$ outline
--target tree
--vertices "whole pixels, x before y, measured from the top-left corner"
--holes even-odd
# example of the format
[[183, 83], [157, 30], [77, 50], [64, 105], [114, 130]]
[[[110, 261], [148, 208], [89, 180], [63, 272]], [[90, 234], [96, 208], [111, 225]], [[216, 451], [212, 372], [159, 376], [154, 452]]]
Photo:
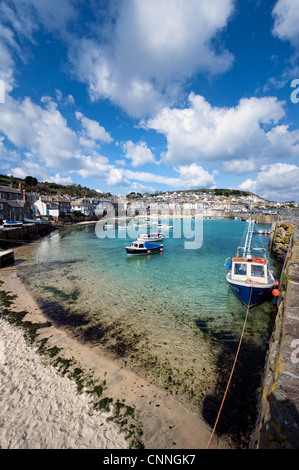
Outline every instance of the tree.
[[25, 181], [25, 185], [28, 186], [36, 186], [38, 182], [38, 180], [34, 177], [30, 176], [26, 176]]

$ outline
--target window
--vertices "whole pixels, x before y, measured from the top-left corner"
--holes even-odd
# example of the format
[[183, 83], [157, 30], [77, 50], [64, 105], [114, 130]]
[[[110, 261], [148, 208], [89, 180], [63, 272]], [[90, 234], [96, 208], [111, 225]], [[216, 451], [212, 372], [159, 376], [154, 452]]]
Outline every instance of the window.
[[251, 276], [256, 277], [265, 277], [265, 273], [264, 266], [262, 265], [251, 265]]
[[236, 275], [243, 276], [247, 275], [247, 264], [245, 263], [235, 263], [234, 270], [234, 274]]

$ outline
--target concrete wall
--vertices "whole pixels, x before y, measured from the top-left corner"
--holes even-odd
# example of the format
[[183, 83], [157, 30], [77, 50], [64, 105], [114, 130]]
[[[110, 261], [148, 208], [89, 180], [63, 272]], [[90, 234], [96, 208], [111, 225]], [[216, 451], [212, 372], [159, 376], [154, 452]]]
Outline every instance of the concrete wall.
[[[298, 226], [294, 225], [292, 231], [290, 225], [286, 224], [279, 227], [272, 243], [277, 243], [276, 249], [281, 255], [282, 251], [286, 253], [287, 248], [282, 250], [278, 245], [282, 243], [287, 246], [287, 232], [294, 232], [287, 258], [285, 260], [285, 268], [281, 278], [281, 292], [275, 326], [269, 348], [261, 396], [260, 411], [252, 441], [251, 447], [261, 449], [299, 449], [299, 231]], [[279, 235], [286, 234], [283, 238]], [[277, 238], [281, 239], [277, 242]]]

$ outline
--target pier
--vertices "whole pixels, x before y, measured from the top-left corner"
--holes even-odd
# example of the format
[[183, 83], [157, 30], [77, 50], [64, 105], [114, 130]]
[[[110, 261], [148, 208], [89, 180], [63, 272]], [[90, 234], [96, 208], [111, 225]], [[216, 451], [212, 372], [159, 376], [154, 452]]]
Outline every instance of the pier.
[[259, 414], [252, 440], [251, 447], [257, 449], [294, 449], [299, 448], [299, 225], [295, 219], [289, 222], [277, 223], [271, 242], [271, 248], [276, 250], [277, 255], [285, 259], [280, 279], [280, 294], [278, 302], [278, 310], [267, 357], [262, 388]]

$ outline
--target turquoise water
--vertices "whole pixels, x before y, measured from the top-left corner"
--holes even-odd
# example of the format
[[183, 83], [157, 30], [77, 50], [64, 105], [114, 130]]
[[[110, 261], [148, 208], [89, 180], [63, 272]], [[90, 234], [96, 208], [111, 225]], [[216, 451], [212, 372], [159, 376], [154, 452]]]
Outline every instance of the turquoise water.
[[[203, 220], [203, 245], [196, 249], [185, 249], [186, 238], [174, 238], [172, 233], [185, 232], [184, 225], [191, 222], [174, 221], [174, 229], [163, 242], [164, 248], [163, 253], [145, 256], [127, 256], [124, 247], [132, 242], [132, 238], [123, 238], [125, 233], [107, 229], [108, 237], [101, 239], [96, 236], [95, 225], [77, 226], [55, 234], [40, 241], [27, 248], [26, 261], [19, 265], [19, 271], [46, 309], [51, 320], [55, 323], [68, 329], [80, 340], [90, 342], [101, 351], [106, 351], [140, 374], [169, 390], [191, 406], [198, 407], [219, 385], [219, 373], [235, 350], [242, 329], [246, 308], [231, 292], [226, 281], [225, 259], [234, 254], [247, 229], [247, 223], [233, 220]], [[246, 345], [264, 352], [269, 336], [269, 326], [273, 320], [272, 300], [250, 310], [245, 336]], [[254, 240], [267, 246], [268, 236], [256, 235]], [[191, 229], [195, 223], [193, 219]]]

